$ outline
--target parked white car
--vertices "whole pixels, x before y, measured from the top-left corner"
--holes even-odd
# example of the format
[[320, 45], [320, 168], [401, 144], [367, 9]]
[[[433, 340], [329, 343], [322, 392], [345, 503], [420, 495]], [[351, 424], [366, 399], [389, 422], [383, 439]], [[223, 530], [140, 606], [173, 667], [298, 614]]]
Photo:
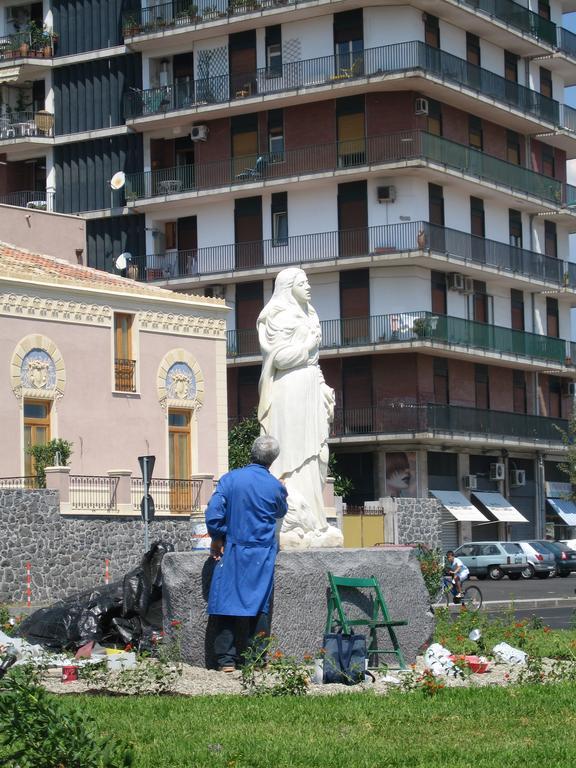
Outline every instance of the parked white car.
[[517, 543], [528, 558], [528, 563], [521, 573], [522, 577], [528, 579], [534, 576], [541, 579], [547, 578], [551, 575], [555, 575], [556, 568], [554, 555], [542, 545], [535, 541], [530, 542], [522, 541], [518, 541]]

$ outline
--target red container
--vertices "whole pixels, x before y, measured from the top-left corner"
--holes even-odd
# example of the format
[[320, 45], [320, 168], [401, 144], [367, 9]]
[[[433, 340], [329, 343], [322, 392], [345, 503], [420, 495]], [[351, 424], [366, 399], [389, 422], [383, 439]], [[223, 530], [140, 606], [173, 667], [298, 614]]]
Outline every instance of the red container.
[[454, 661], [459, 660], [463, 660], [473, 673], [479, 674], [486, 673], [489, 667], [489, 662], [481, 659], [480, 657], [473, 655], [469, 655], [459, 656], [453, 655], [449, 657]]
[[62, 683], [68, 683], [73, 682], [78, 680], [78, 670], [77, 666], [72, 665], [62, 666]]

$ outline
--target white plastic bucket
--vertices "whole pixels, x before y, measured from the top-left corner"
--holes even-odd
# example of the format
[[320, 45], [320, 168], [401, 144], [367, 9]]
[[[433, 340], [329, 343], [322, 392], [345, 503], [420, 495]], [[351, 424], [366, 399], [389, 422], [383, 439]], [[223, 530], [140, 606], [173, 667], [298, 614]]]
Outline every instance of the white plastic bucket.
[[210, 550], [211, 538], [208, 533], [204, 519], [192, 519], [191, 524], [191, 549], [196, 550]]
[[136, 656], [134, 652], [124, 652], [115, 654], [106, 656], [107, 666], [110, 671], [119, 671], [123, 669], [133, 669], [136, 665]]

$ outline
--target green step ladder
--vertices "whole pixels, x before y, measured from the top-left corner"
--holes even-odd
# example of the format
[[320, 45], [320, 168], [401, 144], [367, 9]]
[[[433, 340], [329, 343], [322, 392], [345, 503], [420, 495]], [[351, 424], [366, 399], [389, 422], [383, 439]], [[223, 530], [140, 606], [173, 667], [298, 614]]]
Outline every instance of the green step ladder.
[[[328, 611], [325, 632], [330, 633], [340, 630], [346, 634], [350, 634], [353, 627], [364, 626], [369, 627], [369, 643], [367, 647], [367, 654], [369, 661], [375, 657], [377, 664], [368, 668], [377, 668], [379, 655], [391, 655], [395, 656], [400, 668], [405, 670], [406, 664], [394, 628], [398, 626], [404, 626], [408, 624], [408, 620], [392, 620], [376, 577], [362, 578], [340, 577], [328, 572], [330, 594], [328, 600]], [[340, 589], [350, 589], [365, 590], [371, 592], [367, 597], [372, 602], [372, 615], [357, 619], [349, 619], [344, 611]], [[388, 632], [393, 648], [379, 648], [377, 632], [378, 628], [385, 628]]]

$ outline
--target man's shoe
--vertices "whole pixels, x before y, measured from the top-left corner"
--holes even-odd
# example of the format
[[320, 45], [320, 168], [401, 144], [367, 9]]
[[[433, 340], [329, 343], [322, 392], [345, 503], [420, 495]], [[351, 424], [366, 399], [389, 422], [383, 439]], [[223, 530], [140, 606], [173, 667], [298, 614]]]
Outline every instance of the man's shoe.
[[236, 671], [236, 667], [233, 665], [226, 665], [218, 667], [218, 671], [221, 672], [227, 673], [231, 673]]

